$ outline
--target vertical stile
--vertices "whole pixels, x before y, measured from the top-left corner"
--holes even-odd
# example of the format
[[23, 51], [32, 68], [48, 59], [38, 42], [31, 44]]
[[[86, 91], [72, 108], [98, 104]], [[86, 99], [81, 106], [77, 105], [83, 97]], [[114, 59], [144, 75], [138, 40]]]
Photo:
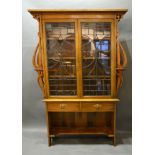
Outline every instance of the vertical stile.
[[112, 92], [111, 96], [114, 97], [116, 97], [116, 32], [117, 34], [116, 29], [116, 23], [114, 19], [112, 22], [112, 30], [111, 28], [112, 32], [111, 40], [112, 44], [111, 47], [112, 51], [111, 56], [111, 71], [112, 69], [111, 74], [111, 81], [112, 79], [111, 83], [112, 87]]
[[83, 95], [83, 89], [82, 74], [82, 60], [81, 45], [81, 29], [80, 22], [81, 21], [77, 20], [77, 59], [78, 65], [77, 69], [78, 77], [78, 82], [79, 86], [78, 87], [79, 97], [81, 98]]
[[41, 21], [41, 29], [42, 43], [42, 53], [44, 58], [43, 61], [44, 75], [44, 79], [46, 91], [46, 96], [44, 97], [48, 97], [49, 95], [49, 88], [48, 73], [47, 61], [48, 57], [47, 59], [46, 45], [46, 39], [45, 26], [45, 22]]

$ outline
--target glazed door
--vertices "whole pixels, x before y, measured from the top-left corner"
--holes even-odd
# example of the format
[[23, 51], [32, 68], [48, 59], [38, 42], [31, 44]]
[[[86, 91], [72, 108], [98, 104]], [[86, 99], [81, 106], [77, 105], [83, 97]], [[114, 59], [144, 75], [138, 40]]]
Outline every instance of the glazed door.
[[76, 21], [71, 20], [65, 21], [67, 20], [57, 20], [55, 21], [48, 21], [44, 23], [45, 37], [46, 41], [45, 42], [46, 46], [45, 44], [47, 59], [47, 71], [48, 69], [47, 76], [48, 76], [49, 96], [55, 96], [59, 97], [63, 96], [67, 97], [68, 96], [78, 96], [77, 85], [77, 75], [76, 71], [77, 67], [77, 58], [76, 54], [77, 54], [76, 48], [77, 50], [76, 43]]
[[115, 84], [115, 80], [116, 75], [115, 70], [116, 55], [115, 50], [115, 26], [113, 21], [109, 20], [78, 19], [74, 20], [59, 20], [45, 21], [44, 24], [44, 34], [45, 42], [44, 46], [45, 56], [47, 59], [46, 66], [45, 70], [47, 70], [46, 75], [46, 80], [47, 86], [48, 96], [53, 97], [74, 97], [72, 98], [91, 97], [104, 97], [110, 97], [114, 96]]
[[101, 96], [102, 97], [106, 96], [107, 97], [112, 95], [112, 67], [112, 63], [114, 63], [115, 62], [111, 60], [112, 56], [112, 43], [113, 45], [112, 38], [112, 22], [110, 21], [89, 20], [91, 19], [87, 20], [80, 20], [79, 24], [80, 30], [80, 35], [81, 45], [80, 47], [81, 51], [82, 71], [82, 82], [83, 88], [82, 86], [83, 92], [83, 96], [88, 97], [97, 97]]

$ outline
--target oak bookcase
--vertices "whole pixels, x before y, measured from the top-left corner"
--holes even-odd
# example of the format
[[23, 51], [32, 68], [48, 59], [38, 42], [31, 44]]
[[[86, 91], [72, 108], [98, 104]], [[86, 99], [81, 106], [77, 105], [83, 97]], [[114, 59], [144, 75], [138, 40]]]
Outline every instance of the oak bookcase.
[[119, 100], [117, 97], [118, 91], [122, 84], [122, 71], [125, 69], [127, 62], [126, 54], [119, 40], [119, 35], [117, 26], [119, 21], [127, 11], [126, 9], [76, 10], [38, 10], [30, 9], [28, 10], [39, 23], [38, 44], [34, 52], [33, 59], [32, 61], [35, 69], [38, 74], [38, 83], [42, 90], [44, 97], [43, 101], [46, 107], [46, 116], [48, 136], [48, 144], [51, 145], [51, 141], [53, 137], [67, 134], [70, 135], [90, 134], [101, 135], [105, 135], [113, 140], [113, 144], [115, 145], [116, 137], [116, 105]]

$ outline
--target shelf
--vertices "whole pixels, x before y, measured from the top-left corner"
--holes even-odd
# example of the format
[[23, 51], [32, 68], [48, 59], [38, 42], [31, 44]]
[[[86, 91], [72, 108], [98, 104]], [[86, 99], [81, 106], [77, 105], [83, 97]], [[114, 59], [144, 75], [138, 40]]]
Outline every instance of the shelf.
[[76, 79], [66, 79], [62, 78], [58, 79], [59, 78], [52, 78], [54, 79], [50, 79], [48, 80], [53, 81], [58, 80], [56, 81], [63, 80], [67, 80], [65, 81], [69, 80], [76, 81]]
[[[66, 78], [75, 78], [76, 81], [76, 77], [77, 76], [73, 76], [63, 75], [59, 75], [61, 76], [57, 75], [54, 76], [52, 75], [53, 76], [49, 75], [49, 78], [61, 78], [62, 80], [62, 78], [66, 80], [68, 80], [64, 78]], [[48, 80], [52, 80], [54, 79], [50, 79]]]
[[[59, 41], [67, 41], [65, 40], [70, 41], [75, 41], [75, 39], [73, 38], [69, 38], [65, 39], [67, 38], [63, 39], [59, 39], [52, 37], [54, 38], [47, 37], [47, 40], [51, 40], [56, 41], [54, 40]], [[54, 35], [58, 35], [60, 34], [56, 34]], [[67, 35], [66, 33], [65, 35]]]
[[72, 89], [68, 90], [50, 90], [50, 92], [70, 92], [68, 91], [74, 92], [72, 91], [76, 92], [76, 90]]
[[64, 134], [70, 135], [74, 135], [78, 134], [76, 135], [83, 134], [87, 134], [85, 135], [90, 134], [100, 134], [107, 135], [109, 137], [114, 137], [114, 135], [111, 128], [105, 127], [98, 127], [94, 128], [96, 127], [79, 128], [73, 127], [74, 128], [62, 127], [53, 127], [51, 130], [51, 135], [50, 135], [52, 138], [52, 135], [66, 135]]
[[[109, 76], [104, 76], [106, 75], [101, 76], [97, 76], [93, 75], [95, 76], [91, 75], [93, 76], [83, 76], [83, 80], [97, 80], [99, 78], [109, 78], [109, 79], [100, 79], [103, 80], [112, 80], [110, 79], [111, 77]], [[84, 79], [86, 78], [97, 78], [95, 79]]]
[[[61, 60], [61, 58], [59, 57], [51, 57], [47, 58], [50, 60], [54, 59]], [[77, 58], [73, 57], [63, 57], [63, 59], [72, 59], [70, 60], [74, 59], [73, 60]]]
[[[76, 86], [76, 83], [72, 84], [62, 84], [64, 85], [60, 84], [59, 83], [59, 87], [60, 86]], [[54, 88], [54, 86], [58, 86], [58, 85], [58, 84], [49, 84], [49, 86], [53, 86]]]
[[[97, 41], [106, 40], [111, 40], [111, 37], [104, 37], [101, 39], [93, 39], [93, 41]], [[87, 38], [82, 38], [82, 41], [85, 40], [83, 41], [88, 40], [89, 41], [91, 39]], [[90, 35], [91, 37], [91, 34], [86, 34], [89, 36]], [[99, 35], [99, 34], [98, 33], [98, 35]]]
[[[47, 37], [47, 40], [51, 40], [56, 41], [54, 40], [61, 41], [75, 41], [75, 39], [73, 38], [69, 38], [65, 39], [67, 38], [63, 39], [59, 39], [52, 37], [54, 38]], [[101, 39], [92, 39], [95, 41], [107, 40], [111, 40], [111, 39], [110, 35], [109, 37], [104, 37]], [[88, 41], [91, 39], [87, 38], [83, 38], [82, 41]], [[87, 35], [89, 36], [90, 35], [91, 37], [92, 34]], [[99, 36], [101, 35], [99, 34], [98, 34]], [[57, 33], [56, 35], [58, 35]], [[65, 35], [66, 35], [66, 34], [65, 33]]]
[[[102, 58], [100, 57], [98, 57], [96, 58], [92, 56], [92, 57], [87, 56], [89, 57], [84, 57], [81, 59], [94, 59], [92, 60], [97, 59], [108, 59], [106, 58], [110, 59], [111, 58], [107, 56]], [[51, 60], [53, 60], [51, 59], [56, 60], [54, 59], [59, 60], [61, 61], [61, 58], [59, 57], [50, 57], [47, 59]], [[64, 60], [67, 59], [73, 60], [77, 58], [75, 57], [63, 57]], [[108, 53], [110, 52], [106, 53], [106, 54], [110, 54]]]
[[93, 60], [97, 59], [101, 60], [99, 59], [104, 60], [110, 60], [110, 57], [98, 58], [100, 57], [94, 58], [96, 57], [84, 57], [81, 59], [86, 60]]
[[[111, 77], [109, 76], [83, 76], [83, 80], [96, 80], [100, 79], [101, 80], [111, 80]], [[54, 80], [54, 78], [60, 78], [66, 80], [68, 80], [65, 78], [75, 78], [75, 79], [68, 79], [71, 80], [76, 80], [76, 78], [76, 76], [70, 76], [64, 75], [66, 76], [62, 75], [63, 76], [59, 75], [61, 76], [57, 75], [55, 76], [51, 75], [53, 76], [49, 75], [49, 80]], [[110, 79], [105, 79], [105, 78], [109, 78]], [[88, 79], [89, 77], [91, 79]], [[99, 78], [104, 78], [102, 79]], [[58, 80], [60, 79], [55, 79]], [[85, 79], [86, 77], [87, 79]]]
[[99, 86], [96, 84], [92, 85], [94, 84], [89, 85], [91, 84], [84, 84], [85, 87], [94, 87], [97, 86], [95, 87]]
[[92, 91], [95, 92], [104, 92], [102, 91], [107, 92], [111, 91], [112, 90], [82, 90], [86, 92]]

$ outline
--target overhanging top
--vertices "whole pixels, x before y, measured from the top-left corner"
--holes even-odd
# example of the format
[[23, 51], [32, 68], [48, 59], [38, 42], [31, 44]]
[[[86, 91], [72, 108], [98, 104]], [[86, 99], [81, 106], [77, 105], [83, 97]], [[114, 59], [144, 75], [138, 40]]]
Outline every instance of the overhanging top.
[[77, 18], [77, 14], [78, 15], [95, 14], [104, 16], [104, 14], [109, 15], [114, 15], [117, 20], [117, 21], [121, 21], [120, 20], [123, 16], [128, 10], [129, 9], [73, 9], [75, 10], [69, 9], [28, 9], [28, 11], [34, 18], [38, 20], [40, 19], [40, 14], [41, 16], [44, 15], [42, 16], [46, 15], [44, 16], [51, 14], [56, 15], [63, 14], [70, 15], [70, 14], [74, 15], [74, 14], [76, 15], [75, 18]]
[[73, 9], [75, 10], [69, 9], [28, 9], [28, 12], [32, 13], [30, 14], [37, 13], [47, 13], [62, 12], [106, 12], [109, 13], [107, 12], [111, 13], [109, 12], [114, 13], [119, 13], [124, 14], [129, 10], [127, 9]]

